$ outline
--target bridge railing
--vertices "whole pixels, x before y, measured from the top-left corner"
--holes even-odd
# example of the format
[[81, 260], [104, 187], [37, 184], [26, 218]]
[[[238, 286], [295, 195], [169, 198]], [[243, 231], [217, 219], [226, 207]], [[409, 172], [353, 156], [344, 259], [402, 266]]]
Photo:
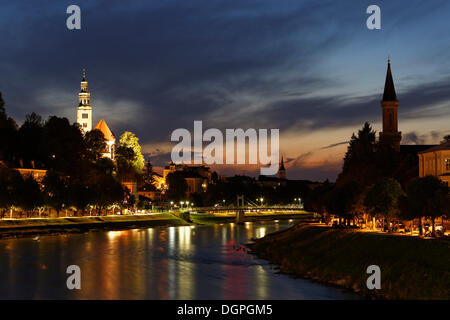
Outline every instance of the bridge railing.
[[240, 206], [242, 207], [234, 206], [225, 206], [203, 207], [193, 207], [192, 210], [203, 211], [228, 211], [245, 210], [249, 211], [268, 210], [303, 210], [303, 206], [301, 205], [283, 205], [261, 206], [252, 206], [246, 205], [248, 206]]

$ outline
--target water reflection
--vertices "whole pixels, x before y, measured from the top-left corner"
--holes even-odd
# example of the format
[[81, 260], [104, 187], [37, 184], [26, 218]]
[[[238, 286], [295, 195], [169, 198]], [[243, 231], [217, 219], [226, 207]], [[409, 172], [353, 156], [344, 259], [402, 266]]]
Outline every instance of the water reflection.
[[[330, 299], [353, 298], [353, 295], [307, 281], [276, 274], [268, 264], [247, 253], [244, 244], [253, 238], [260, 238], [271, 232], [293, 225], [294, 221], [284, 222], [277, 222], [215, 225], [211, 227], [176, 227], [153, 229], [139, 229], [44, 237], [37, 241], [29, 239], [0, 240], [0, 298], [86, 299], [303, 299]], [[82, 275], [82, 289], [73, 291], [66, 289], [66, 267], [72, 264], [80, 265]]]

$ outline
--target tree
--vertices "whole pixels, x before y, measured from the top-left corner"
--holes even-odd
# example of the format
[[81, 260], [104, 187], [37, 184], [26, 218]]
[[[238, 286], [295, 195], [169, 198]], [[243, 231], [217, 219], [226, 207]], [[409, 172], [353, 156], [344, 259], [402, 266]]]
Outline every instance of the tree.
[[94, 162], [98, 161], [102, 156], [102, 154], [105, 150], [107, 146], [106, 144], [106, 140], [102, 132], [97, 129], [86, 132], [84, 136], [84, 140], [86, 151], [85, 156], [89, 161]]
[[[117, 162], [124, 162], [131, 166], [139, 175], [143, 172], [145, 161], [141, 151], [141, 147], [139, 144], [139, 139], [131, 132], [126, 131], [121, 135], [117, 150], [116, 156]], [[132, 157], [131, 155], [130, 150], [132, 150]]]
[[326, 220], [327, 213], [326, 204], [326, 200], [329, 193], [332, 190], [333, 186], [327, 179], [324, 183], [318, 186], [306, 193], [306, 197], [304, 199], [304, 208], [309, 211], [315, 212], [321, 215], [324, 220]]
[[151, 163], [149, 159], [146, 164], [146, 167], [144, 181], [145, 183], [153, 185], [152, 184], [154, 183], [153, 172], [153, 168]]
[[70, 205], [74, 206], [77, 210], [81, 211], [83, 216], [88, 206], [94, 202], [94, 193], [91, 189], [91, 185], [85, 179], [81, 178], [70, 178], [68, 181], [69, 201]]
[[450, 134], [448, 135], [446, 135], [444, 136], [442, 141], [441, 142], [441, 143], [450, 142]]
[[122, 202], [124, 198], [123, 189], [122, 185], [109, 174], [104, 174], [103, 172], [96, 170], [91, 170], [89, 184], [89, 189], [91, 193], [92, 205], [96, 206], [99, 214], [105, 210], [109, 206], [118, 203]]
[[342, 218], [343, 218], [347, 225], [349, 225], [351, 220], [355, 215], [355, 206], [358, 202], [360, 194], [360, 188], [357, 183], [352, 181], [342, 186], [335, 186], [335, 188], [329, 192], [326, 201], [326, 208], [328, 212], [337, 215]]
[[42, 182], [44, 186], [44, 191], [47, 204], [51, 207], [56, 210], [58, 218], [63, 207], [68, 204], [69, 199], [69, 194], [67, 178], [58, 174], [54, 170], [50, 169], [47, 172]]
[[19, 172], [15, 170], [7, 168], [7, 167], [0, 165], [0, 216], [3, 218], [6, 210], [10, 209], [14, 205], [18, 205], [19, 201], [19, 195], [18, 188], [22, 182], [22, 178]]
[[43, 194], [38, 183], [31, 175], [27, 175], [22, 181], [19, 185], [17, 189], [18, 195], [20, 195], [19, 202], [19, 206], [26, 211], [28, 218], [31, 211], [43, 205], [44, 201]]
[[361, 185], [371, 185], [378, 177], [377, 168], [375, 163], [376, 137], [376, 133], [369, 124], [366, 122], [361, 130], [358, 131], [358, 135], [353, 134], [349, 143], [348, 149], [345, 155], [344, 160], [343, 169], [341, 173], [340, 173], [336, 182], [339, 187], [351, 181], [357, 181]]
[[78, 174], [81, 168], [84, 168], [79, 163], [83, 161], [83, 157], [85, 153], [85, 146], [82, 133], [79, 128], [78, 124], [70, 124], [67, 118], [59, 118], [55, 116], [51, 116], [44, 125], [44, 139], [45, 143], [43, 146], [46, 157], [46, 167], [71, 176]]
[[420, 235], [423, 235], [422, 228], [422, 217], [429, 217], [432, 221], [432, 233], [435, 237], [435, 219], [440, 216], [447, 215], [450, 210], [449, 187], [437, 177], [433, 176], [422, 177], [416, 178], [407, 185], [407, 196], [402, 201], [402, 215], [420, 219], [419, 220], [419, 231]]
[[189, 200], [189, 201], [192, 205], [193, 206], [198, 207], [202, 207], [204, 206], [203, 199], [202, 195], [198, 193], [194, 193], [190, 195]]
[[219, 182], [219, 177], [216, 171], [213, 171], [211, 175], [211, 180], [214, 184], [215, 183]]
[[135, 203], [136, 203], [136, 199], [135, 197], [127, 187], [123, 186], [122, 190], [123, 192], [123, 198], [122, 207], [127, 208], [134, 207]]
[[109, 158], [103, 157], [102, 157], [96, 161], [94, 165], [95, 168], [100, 171], [106, 174], [112, 175], [114, 171], [115, 167], [114, 161]]
[[33, 112], [33, 113], [26, 116], [26, 120], [20, 128], [18, 132], [18, 145], [21, 147], [17, 151], [18, 157], [25, 162], [25, 166], [27, 167], [31, 165], [31, 167], [38, 166], [42, 165], [45, 160], [45, 154], [43, 151], [44, 137], [43, 122], [41, 116], [40, 116]]
[[118, 173], [121, 179], [133, 177], [137, 175], [135, 168], [133, 167], [133, 163], [135, 156], [133, 149], [129, 147], [123, 145], [119, 145], [116, 149], [115, 155]]
[[5, 103], [2, 96], [2, 94], [0, 91], [0, 118], [2, 115], [6, 115], [6, 112], [4, 107]]
[[384, 178], [375, 184], [369, 189], [365, 198], [364, 203], [370, 213], [373, 217], [380, 216], [387, 220], [389, 226], [389, 221], [393, 218], [398, 216], [399, 212], [399, 198], [404, 196], [404, 192], [401, 186], [395, 179], [391, 178]]
[[168, 189], [167, 193], [166, 193], [169, 199], [169, 200], [176, 201], [180, 201], [186, 198], [187, 184], [183, 173], [178, 171], [174, 171], [176, 172], [169, 173], [166, 178], [166, 182], [168, 185]]
[[14, 159], [14, 155], [16, 151], [17, 145], [17, 125], [15, 121], [11, 118], [7, 116], [4, 106], [5, 104], [0, 91], [0, 160], [11, 161]]

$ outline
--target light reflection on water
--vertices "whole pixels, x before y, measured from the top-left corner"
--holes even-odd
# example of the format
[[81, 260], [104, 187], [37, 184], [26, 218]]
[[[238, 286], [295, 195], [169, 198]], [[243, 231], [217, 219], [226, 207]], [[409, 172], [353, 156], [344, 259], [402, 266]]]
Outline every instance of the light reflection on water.
[[[267, 234], [293, 225], [294, 221], [286, 222], [277, 222], [215, 225], [208, 227], [177, 227], [140, 229], [42, 237], [37, 241], [30, 239], [14, 239], [0, 241], [0, 298], [57, 299], [335, 299], [356, 298], [353, 294], [345, 293], [339, 290], [304, 280], [291, 278], [276, 273], [268, 263], [248, 254], [242, 245], [254, 238], [260, 238]], [[82, 273], [81, 290], [67, 290], [66, 285], [66, 267], [72, 264], [79, 265]]]

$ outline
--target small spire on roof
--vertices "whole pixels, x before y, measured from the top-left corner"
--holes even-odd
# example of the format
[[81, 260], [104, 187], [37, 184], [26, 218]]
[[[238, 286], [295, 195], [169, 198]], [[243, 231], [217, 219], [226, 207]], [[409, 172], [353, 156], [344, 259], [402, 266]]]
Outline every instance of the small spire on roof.
[[82, 81], [86, 81], [86, 69], [84, 68], [83, 67], [82, 72], [83, 76]]

